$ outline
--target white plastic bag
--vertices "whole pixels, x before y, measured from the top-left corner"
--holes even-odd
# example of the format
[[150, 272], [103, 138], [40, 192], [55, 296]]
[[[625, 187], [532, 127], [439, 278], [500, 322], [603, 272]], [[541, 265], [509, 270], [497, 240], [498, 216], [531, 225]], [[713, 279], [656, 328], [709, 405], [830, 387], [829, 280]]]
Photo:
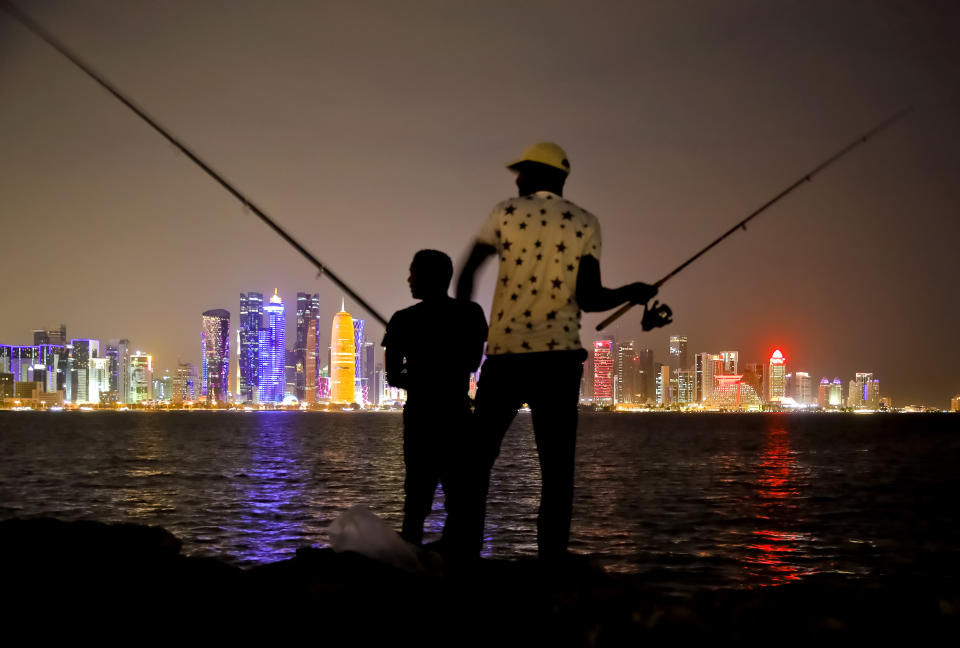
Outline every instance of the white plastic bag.
[[417, 548], [403, 540], [394, 530], [365, 506], [354, 506], [337, 517], [327, 529], [331, 548], [337, 552], [351, 551], [410, 572], [423, 571]]

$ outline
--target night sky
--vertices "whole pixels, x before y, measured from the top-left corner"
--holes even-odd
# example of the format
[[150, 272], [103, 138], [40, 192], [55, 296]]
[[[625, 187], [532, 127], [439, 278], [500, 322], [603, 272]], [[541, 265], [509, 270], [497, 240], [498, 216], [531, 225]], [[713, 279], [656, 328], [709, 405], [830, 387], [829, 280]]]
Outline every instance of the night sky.
[[[663, 287], [660, 298], [673, 307], [675, 324], [651, 334], [640, 332], [638, 309], [610, 330], [619, 339], [634, 339], [666, 362], [669, 334], [687, 335], [691, 352], [739, 349], [742, 362], [766, 360], [776, 346], [787, 356], [788, 369], [849, 381], [857, 371], [873, 371], [896, 406], [914, 402], [943, 407], [960, 391], [957, 281], [960, 202], [960, 47], [951, 41], [960, 26], [957, 2], [475, 2], [19, 2], [22, 7], [246, 193], [385, 315], [412, 303], [405, 278], [414, 251], [433, 246], [461, 261], [491, 206], [516, 192], [505, 164], [534, 142], [553, 139], [567, 149], [573, 169], [564, 195], [599, 216], [604, 235], [603, 282], [655, 281], [831, 153], [906, 104], [916, 112], [816, 178]], [[0, 310], [0, 343], [32, 343], [32, 329], [65, 322], [70, 337], [129, 338], [135, 347], [154, 354], [157, 370], [200, 359], [200, 312], [225, 307], [237, 319], [240, 291], [279, 292], [288, 306], [288, 342], [292, 348], [296, 291], [320, 292], [324, 328], [340, 305], [340, 291], [174, 148], [56, 52], [0, 11], [0, 207], [4, 296]], [[482, 275], [477, 300], [489, 311], [494, 267]], [[589, 344], [601, 315], [585, 316], [582, 342]]]

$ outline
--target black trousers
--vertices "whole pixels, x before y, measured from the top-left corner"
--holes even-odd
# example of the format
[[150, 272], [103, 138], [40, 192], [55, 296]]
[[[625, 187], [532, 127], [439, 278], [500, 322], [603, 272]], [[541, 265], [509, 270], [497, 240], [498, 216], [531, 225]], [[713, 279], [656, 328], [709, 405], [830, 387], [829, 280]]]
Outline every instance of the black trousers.
[[503, 438], [518, 410], [525, 402], [530, 407], [541, 473], [541, 499], [538, 517], [538, 547], [541, 558], [565, 553], [569, 542], [574, 486], [574, 466], [580, 385], [586, 352], [579, 350], [490, 356], [483, 363], [476, 400], [476, 412], [480, 449], [478, 491], [473, 494], [470, 530], [474, 538], [471, 548], [475, 551], [481, 549], [490, 471], [499, 453]]
[[401, 535], [407, 541], [418, 545], [422, 543], [424, 522], [431, 511], [437, 486], [443, 484], [447, 521], [444, 527], [444, 542], [455, 542], [458, 529], [458, 513], [463, 507], [461, 501], [466, 497], [463, 479], [467, 474], [461, 467], [468, 461], [469, 449], [473, 443], [473, 418], [464, 395], [462, 406], [439, 407], [433, 402], [430, 406], [407, 403], [403, 415], [404, 426], [403, 447], [405, 468], [404, 491], [404, 516]]

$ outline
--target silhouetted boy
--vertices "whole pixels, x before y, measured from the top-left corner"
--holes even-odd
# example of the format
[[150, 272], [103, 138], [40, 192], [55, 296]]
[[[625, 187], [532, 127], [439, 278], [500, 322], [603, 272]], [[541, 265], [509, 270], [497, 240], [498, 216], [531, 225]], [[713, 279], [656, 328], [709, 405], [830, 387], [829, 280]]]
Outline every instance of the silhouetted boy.
[[474, 438], [468, 393], [470, 373], [476, 371], [482, 358], [488, 328], [481, 307], [473, 301], [452, 299], [447, 293], [453, 271], [451, 259], [441, 251], [421, 250], [413, 257], [408, 280], [413, 298], [422, 300], [418, 304], [396, 312], [390, 319], [383, 342], [388, 384], [408, 391], [403, 416], [404, 423], [405, 499], [401, 537], [417, 546], [422, 542], [424, 521], [431, 511], [437, 484], [443, 484], [447, 517], [443, 535], [444, 548], [454, 550], [462, 537], [458, 513], [471, 485], [462, 478], [470, 474], [470, 444]]

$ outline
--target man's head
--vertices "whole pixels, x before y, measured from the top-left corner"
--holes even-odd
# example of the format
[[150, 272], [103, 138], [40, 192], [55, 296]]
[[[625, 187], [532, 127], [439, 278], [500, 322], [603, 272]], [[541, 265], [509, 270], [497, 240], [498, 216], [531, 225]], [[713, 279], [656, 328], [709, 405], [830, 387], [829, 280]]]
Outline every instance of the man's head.
[[517, 174], [516, 182], [520, 196], [532, 194], [537, 191], [544, 190], [561, 195], [570, 167], [566, 153], [559, 145], [548, 142], [542, 142], [527, 148], [519, 159], [506, 166]]
[[453, 273], [452, 261], [448, 255], [440, 251], [428, 249], [424, 249], [416, 253], [410, 267], [410, 273], [408, 280], [413, 298], [418, 299], [427, 299], [446, 296]]

